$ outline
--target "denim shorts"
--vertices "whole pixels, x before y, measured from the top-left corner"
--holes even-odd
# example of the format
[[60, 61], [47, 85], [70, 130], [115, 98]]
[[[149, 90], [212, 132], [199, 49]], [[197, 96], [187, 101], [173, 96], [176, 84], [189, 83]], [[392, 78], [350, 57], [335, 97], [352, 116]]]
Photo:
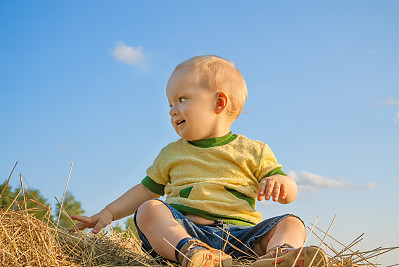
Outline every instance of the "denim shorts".
[[[291, 214], [287, 214], [267, 219], [254, 226], [249, 226], [228, 224], [224, 224], [223, 221], [217, 221], [213, 224], [207, 225], [199, 225], [195, 224], [189, 220], [181, 213], [163, 201], [159, 200], [169, 208], [177, 222], [185, 229], [190, 236], [200, 240], [212, 247], [221, 250], [235, 258], [253, 258], [258, 256], [253, 251], [254, 246], [259, 240], [262, 237], [282, 220], [291, 216], [295, 217], [302, 221], [299, 217]], [[159, 256], [152, 248], [148, 240], [138, 227], [136, 221], [136, 213], [134, 216], [134, 222], [140, 238], [142, 242], [142, 249], [149, 253], [151, 256], [155, 257]]]

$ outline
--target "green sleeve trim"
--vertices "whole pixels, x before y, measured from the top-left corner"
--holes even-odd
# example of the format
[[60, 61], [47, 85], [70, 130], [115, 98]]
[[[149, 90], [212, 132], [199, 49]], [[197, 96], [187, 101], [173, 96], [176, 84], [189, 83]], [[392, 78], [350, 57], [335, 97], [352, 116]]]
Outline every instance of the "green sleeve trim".
[[214, 214], [209, 212], [194, 208], [186, 206], [179, 204], [170, 204], [170, 207], [171, 206], [180, 212], [184, 214], [190, 214], [199, 216], [207, 219], [214, 220], [222, 220], [225, 224], [243, 225], [253, 226], [257, 224], [255, 224], [246, 220], [242, 218], [237, 217], [233, 217], [222, 215]]
[[270, 177], [270, 176], [278, 174], [280, 175], [289, 176], [282, 171], [282, 167], [277, 167], [279, 168], [276, 168], [267, 173], [262, 179], [266, 177]]
[[238, 198], [246, 201], [252, 209], [255, 209], [255, 199], [248, 196], [244, 194], [233, 189], [229, 188], [225, 186], [225, 189], [236, 197]]
[[157, 183], [148, 176], [146, 176], [141, 182], [144, 186], [154, 193], [158, 194], [163, 196], [165, 194], [164, 191], [165, 185], [159, 184]]

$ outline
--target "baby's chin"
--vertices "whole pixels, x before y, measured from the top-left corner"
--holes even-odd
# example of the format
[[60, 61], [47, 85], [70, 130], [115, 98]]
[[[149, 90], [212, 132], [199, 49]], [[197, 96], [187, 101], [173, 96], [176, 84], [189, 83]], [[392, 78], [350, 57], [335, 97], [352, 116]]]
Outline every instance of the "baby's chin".
[[201, 140], [200, 138], [193, 136], [187, 135], [183, 133], [178, 133], [177, 131], [177, 133], [179, 136], [187, 141], [194, 141]]
[[184, 129], [180, 130], [175, 128], [175, 131], [179, 136], [187, 141], [195, 141], [202, 140], [207, 138], [206, 136], [202, 136], [202, 135], [196, 132], [191, 131], [187, 131], [187, 129]]

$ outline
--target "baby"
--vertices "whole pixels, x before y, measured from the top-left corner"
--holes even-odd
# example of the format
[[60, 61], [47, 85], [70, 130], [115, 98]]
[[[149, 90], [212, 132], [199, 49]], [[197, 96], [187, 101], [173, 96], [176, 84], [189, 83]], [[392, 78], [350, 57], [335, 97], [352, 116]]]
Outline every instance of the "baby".
[[[244, 78], [233, 62], [217, 56], [200, 56], [189, 59], [177, 66], [170, 77], [166, 87], [166, 93], [170, 107], [171, 124], [176, 132], [181, 138], [162, 149], [152, 165], [147, 170], [147, 175], [144, 179], [98, 213], [90, 217], [80, 216], [71, 216], [79, 221], [76, 225], [77, 229], [93, 228], [92, 232], [96, 233], [113, 221], [134, 214], [134, 220], [144, 250], [150, 251], [153, 256], [159, 255], [167, 259], [178, 262], [183, 266], [232, 266], [232, 258], [247, 257], [257, 258], [253, 266], [327, 266], [327, 258], [324, 252], [315, 247], [302, 247], [305, 239], [306, 232], [303, 222], [296, 216], [288, 214], [262, 220], [262, 215], [255, 210], [255, 202], [263, 199], [277, 201], [283, 204], [291, 203], [297, 197], [297, 186], [294, 180], [285, 174], [270, 148], [265, 144], [259, 141], [250, 140], [240, 134], [233, 134], [230, 130], [232, 124], [241, 113], [247, 97], [247, 90]], [[157, 198], [166, 194], [165, 203]]]

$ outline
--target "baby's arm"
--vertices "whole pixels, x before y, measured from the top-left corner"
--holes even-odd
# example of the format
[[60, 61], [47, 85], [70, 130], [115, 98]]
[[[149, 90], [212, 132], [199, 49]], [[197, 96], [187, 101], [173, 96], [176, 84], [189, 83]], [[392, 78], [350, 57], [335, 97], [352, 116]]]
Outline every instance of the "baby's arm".
[[285, 175], [276, 174], [271, 176], [263, 178], [259, 183], [258, 200], [260, 201], [264, 198], [268, 200], [272, 197], [273, 201], [278, 201], [279, 203], [286, 204], [290, 203], [295, 200], [298, 192], [297, 185], [294, 179], [290, 177]]
[[153, 193], [142, 184], [138, 184], [130, 189], [125, 193], [117, 199], [108, 205], [100, 212], [90, 217], [72, 215], [71, 218], [79, 221], [75, 226], [77, 229], [82, 230], [86, 228], [93, 228], [92, 232], [97, 233], [103, 228], [108, 225], [113, 221], [121, 219], [134, 213], [139, 207], [143, 203], [148, 200], [161, 197], [160, 195]]

